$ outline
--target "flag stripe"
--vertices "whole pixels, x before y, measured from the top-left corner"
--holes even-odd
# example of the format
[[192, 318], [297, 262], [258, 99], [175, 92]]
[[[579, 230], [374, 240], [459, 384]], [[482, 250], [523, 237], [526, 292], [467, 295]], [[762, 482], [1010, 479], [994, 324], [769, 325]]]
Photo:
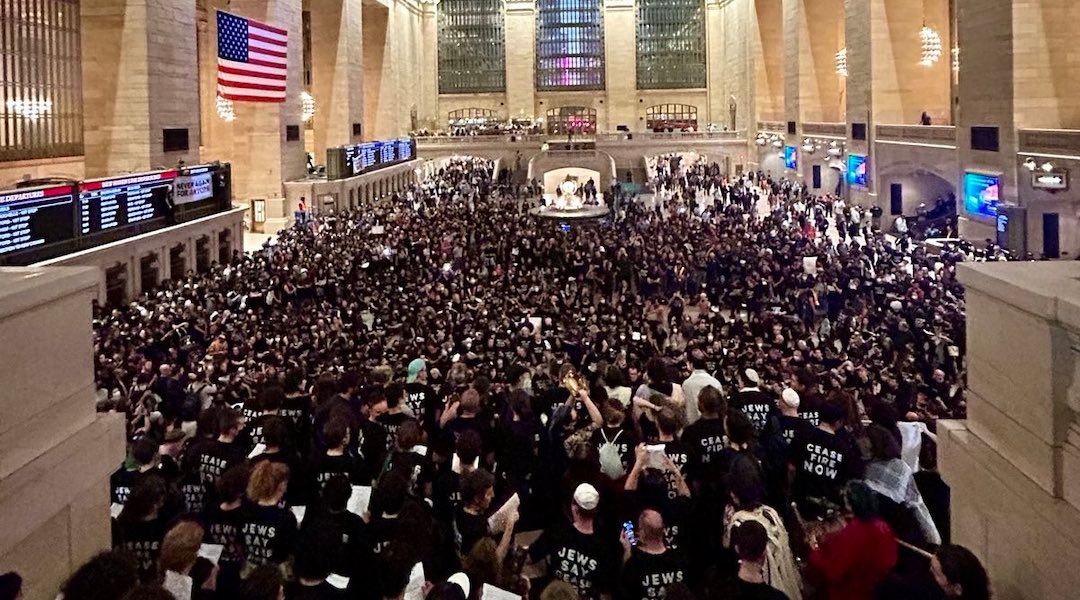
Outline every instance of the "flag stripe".
[[285, 93], [278, 91], [272, 91], [245, 89], [222, 87], [220, 91], [222, 97], [232, 100], [242, 100], [246, 98], [259, 98], [263, 101], [281, 99], [285, 99]]
[[236, 81], [243, 79], [250, 79], [252, 83], [268, 80], [286, 81], [286, 74], [278, 74], [259, 73], [254, 77], [251, 71], [224, 66], [219, 66], [219, 73], [224, 75], [220, 78]]
[[269, 35], [277, 35], [283, 40], [287, 39], [288, 33], [286, 30], [282, 29], [263, 23], [251, 20], [249, 20], [249, 27], [262, 30]]
[[235, 101], [252, 102], [282, 102], [286, 99], [288, 66], [288, 31], [222, 11], [217, 12], [218, 37], [218, 93], [224, 98]]
[[288, 44], [283, 40], [279, 39], [279, 36], [272, 37], [260, 34], [263, 32], [253, 31], [249, 30], [249, 39], [268, 44], [274, 47], [283, 48]]
[[274, 65], [263, 65], [247, 63], [242, 63], [231, 61], [219, 60], [219, 69], [223, 67], [243, 72], [245, 74], [254, 76], [265, 75], [277, 77], [287, 75], [287, 69]]

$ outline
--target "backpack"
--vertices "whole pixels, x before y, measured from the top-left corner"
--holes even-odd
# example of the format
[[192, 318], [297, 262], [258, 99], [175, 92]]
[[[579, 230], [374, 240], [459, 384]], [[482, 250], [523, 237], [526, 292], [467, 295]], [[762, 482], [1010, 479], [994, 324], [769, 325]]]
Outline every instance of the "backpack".
[[625, 473], [625, 469], [623, 465], [622, 458], [615, 443], [623, 431], [621, 430], [615, 435], [613, 439], [608, 440], [605, 432], [601, 429], [599, 430], [605, 442], [599, 446], [599, 460], [601, 472], [610, 478], [614, 480], [621, 478]]
[[734, 514], [727, 526], [724, 541], [726, 546], [730, 546], [730, 535], [733, 529], [744, 522], [754, 520], [764, 526], [768, 539], [766, 550], [766, 583], [786, 594], [790, 600], [802, 600], [801, 587], [801, 576], [797, 568], [783, 521], [776, 511], [767, 505], [763, 505], [754, 511], [739, 511]]

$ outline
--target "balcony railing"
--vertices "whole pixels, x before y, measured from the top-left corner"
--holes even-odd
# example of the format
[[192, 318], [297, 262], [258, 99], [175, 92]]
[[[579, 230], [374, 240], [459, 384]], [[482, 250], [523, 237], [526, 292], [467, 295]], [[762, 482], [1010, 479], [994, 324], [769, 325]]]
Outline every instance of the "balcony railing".
[[845, 122], [804, 122], [802, 125], [802, 132], [804, 136], [828, 136], [845, 138], [847, 125]]
[[940, 145], [955, 147], [956, 143], [956, 131], [954, 126], [930, 126], [908, 125], [877, 125], [876, 130], [876, 141], [904, 142], [908, 143]]
[[766, 132], [786, 132], [786, 124], [781, 121], [758, 121], [758, 130]]
[[1050, 129], [1020, 129], [1018, 133], [1018, 149], [1022, 152], [1038, 152], [1057, 153], [1069, 155], [1075, 155], [1080, 154], [1080, 130]]
[[[745, 139], [745, 131], [719, 131], [713, 132], [703, 131], [701, 132], [654, 132], [608, 133], [589, 135], [574, 136], [574, 142], [593, 140], [602, 143], [615, 143], [629, 141], [628, 137], [632, 135], [632, 142], [669, 140], [673, 141], [692, 140], [737, 141]], [[471, 145], [515, 143], [540, 144], [547, 142], [553, 144], [566, 144], [566, 136], [552, 135], [525, 135], [506, 134], [502, 135], [458, 136], [434, 136], [416, 137], [417, 145]]]

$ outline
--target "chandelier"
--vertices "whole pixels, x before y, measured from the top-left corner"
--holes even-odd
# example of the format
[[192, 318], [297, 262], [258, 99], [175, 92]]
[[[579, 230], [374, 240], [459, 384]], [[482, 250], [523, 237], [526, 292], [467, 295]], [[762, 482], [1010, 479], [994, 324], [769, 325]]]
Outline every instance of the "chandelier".
[[233, 102], [220, 95], [216, 96], [216, 110], [218, 117], [227, 122], [233, 122], [236, 118]]
[[952, 69], [954, 73], [958, 73], [960, 66], [960, 50], [958, 46], [953, 46], [951, 50], [952, 58]]
[[303, 122], [310, 122], [316, 111], [316, 107], [315, 100], [311, 94], [306, 91], [302, 91], [300, 95], [302, 104], [302, 118]]
[[37, 121], [41, 116], [51, 112], [52, 102], [49, 100], [7, 100], [7, 107], [17, 115], [30, 121]]
[[924, 25], [920, 31], [920, 36], [922, 51], [921, 59], [919, 64], [928, 67], [934, 65], [941, 58], [942, 52], [942, 44], [940, 36], [934, 29]]
[[845, 78], [848, 76], [847, 57], [847, 51], [845, 46], [837, 52], [835, 56], [835, 61], [836, 65], [835, 70], [838, 75]]

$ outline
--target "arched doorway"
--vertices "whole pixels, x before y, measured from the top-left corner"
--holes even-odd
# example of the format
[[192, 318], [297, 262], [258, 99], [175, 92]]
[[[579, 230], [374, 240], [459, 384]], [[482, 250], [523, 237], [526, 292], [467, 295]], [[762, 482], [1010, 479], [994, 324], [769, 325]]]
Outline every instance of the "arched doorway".
[[681, 104], [660, 104], [646, 108], [646, 125], [648, 130], [656, 132], [669, 131], [698, 131], [698, 110], [696, 106]]
[[571, 106], [549, 109], [546, 114], [546, 123], [548, 134], [559, 135], [570, 133], [579, 134], [596, 134], [597, 114], [596, 110], [590, 107]]

